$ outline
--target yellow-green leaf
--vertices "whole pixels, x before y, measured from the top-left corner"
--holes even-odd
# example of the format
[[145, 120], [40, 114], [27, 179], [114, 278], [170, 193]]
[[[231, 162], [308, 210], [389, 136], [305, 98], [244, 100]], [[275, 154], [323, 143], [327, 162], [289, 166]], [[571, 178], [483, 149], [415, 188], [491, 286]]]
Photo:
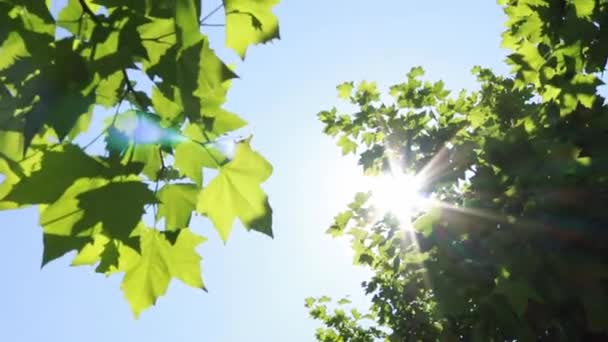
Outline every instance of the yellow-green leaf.
[[258, 0], [254, 1], [246, 0], [224, 0], [224, 4], [226, 16], [226, 45], [234, 50], [240, 57], [244, 59], [249, 46], [255, 44], [265, 43], [280, 36], [279, 31], [278, 18], [272, 13], [272, 9], [280, 0]]
[[197, 211], [209, 217], [222, 239], [226, 241], [232, 229], [234, 219], [238, 217], [245, 226], [250, 229], [255, 229], [257, 223], [270, 215], [266, 195], [259, 186], [272, 174], [272, 166], [259, 154], [251, 149], [248, 141], [237, 144], [234, 159], [220, 168], [219, 173], [200, 194], [197, 206]]
[[157, 298], [165, 294], [172, 277], [178, 278], [188, 285], [203, 289], [204, 287], [201, 276], [200, 257], [194, 249], [206, 239], [193, 233], [186, 228], [181, 231], [174, 245], [170, 244], [168, 240], [159, 231], [151, 229], [145, 229], [141, 236], [141, 255], [137, 261], [133, 263], [126, 273], [122, 283], [122, 289], [136, 318], [145, 309], [155, 304]]

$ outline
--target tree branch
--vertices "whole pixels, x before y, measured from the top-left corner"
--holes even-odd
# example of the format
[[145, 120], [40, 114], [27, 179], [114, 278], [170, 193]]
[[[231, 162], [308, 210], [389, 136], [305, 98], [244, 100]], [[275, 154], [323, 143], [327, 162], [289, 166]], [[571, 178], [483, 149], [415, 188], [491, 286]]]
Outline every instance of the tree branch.
[[207, 143], [205, 144], [201, 144], [202, 146], [207, 152], [211, 157], [216, 164], [220, 167], [225, 164], [228, 160], [228, 158], [226, 158], [221, 162], [215, 158], [215, 157], [212, 152], [206, 145], [212, 143], [212, 141], [206, 132], [203, 130], [202, 132], [204, 137], [207, 141]]
[[124, 90], [118, 102], [118, 104], [112, 119], [111, 123], [94, 138], [81, 149], [85, 150], [98, 140], [98, 139], [102, 137], [104, 133], [106, 133], [109, 129], [115, 125], [120, 108], [121, 105], [127, 93], [127, 90]]
[[132, 93], [135, 100], [142, 111], [146, 111], [146, 107], [141, 103], [139, 98], [137, 97], [137, 93], [135, 89], [134, 89], [132, 85], [126, 69], [122, 69], [122, 72], [124, 77], [126, 81], [127, 91]]
[[80, 4], [84, 12], [88, 14], [91, 18], [91, 20], [97, 24], [101, 24], [102, 23], [101, 21], [93, 11], [88, 6], [84, 0], [79, 0], [79, 4]]
[[199, 22], [200, 25], [203, 25], [205, 21], [215, 14], [217, 12], [222, 8], [223, 8], [223, 2], [219, 5], [208, 14], [202, 18]]

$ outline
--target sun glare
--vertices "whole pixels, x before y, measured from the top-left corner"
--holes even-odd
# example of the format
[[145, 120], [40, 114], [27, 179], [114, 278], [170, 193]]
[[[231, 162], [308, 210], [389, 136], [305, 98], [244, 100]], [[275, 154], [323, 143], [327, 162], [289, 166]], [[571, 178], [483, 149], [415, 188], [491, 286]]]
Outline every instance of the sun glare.
[[423, 184], [422, 180], [415, 176], [403, 174], [387, 174], [381, 176], [375, 177], [370, 180], [372, 193], [371, 201], [373, 206], [379, 211], [392, 213], [401, 223], [405, 225], [409, 224], [413, 215], [424, 207], [429, 200], [420, 193]]

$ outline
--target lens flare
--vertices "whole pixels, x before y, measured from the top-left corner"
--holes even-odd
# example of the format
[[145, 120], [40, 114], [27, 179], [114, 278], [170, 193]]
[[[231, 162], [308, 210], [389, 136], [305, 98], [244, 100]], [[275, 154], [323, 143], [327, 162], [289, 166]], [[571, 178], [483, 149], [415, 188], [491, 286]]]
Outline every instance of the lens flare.
[[420, 191], [423, 185], [422, 180], [418, 177], [410, 175], [393, 173], [376, 177], [371, 182], [372, 196], [371, 200], [373, 206], [378, 210], [392, 213], [407, 229], [415, 212], [424, 208], [429, 201]]

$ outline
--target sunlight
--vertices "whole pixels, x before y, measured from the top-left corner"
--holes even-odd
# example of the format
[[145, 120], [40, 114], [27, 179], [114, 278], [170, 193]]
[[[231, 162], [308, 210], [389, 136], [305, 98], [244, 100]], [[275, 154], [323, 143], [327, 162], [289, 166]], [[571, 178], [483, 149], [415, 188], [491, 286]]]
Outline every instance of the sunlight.
[[418, 177], [412, 175], [400, 174], [387, 174], [372, 178], [370, 182], [372, 194], [371, 201], [372, 205], [378, 210], [391, 213], [403, 224], [405, 229], [411, 222], [412, 216], [419, 210], [423, 209], [429, 201], [420, 191], [423, 185], [423, 181]]

